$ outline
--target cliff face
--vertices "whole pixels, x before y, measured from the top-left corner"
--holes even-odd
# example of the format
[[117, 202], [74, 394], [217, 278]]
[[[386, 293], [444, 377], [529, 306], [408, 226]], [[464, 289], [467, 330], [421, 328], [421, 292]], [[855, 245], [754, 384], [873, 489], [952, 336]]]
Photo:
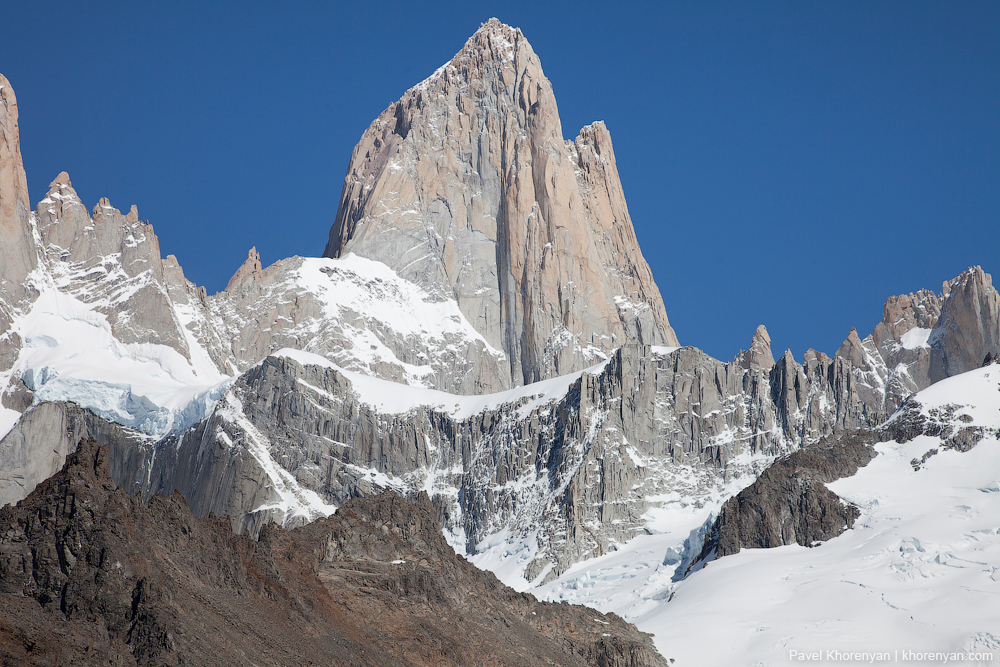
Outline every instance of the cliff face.
[[451, 61], [383, 112], [364, 133], [351, 158], [337, 214], [324, 255], [337, 258], [351, 252], [383, 262], [404, 277], [433, 292], [455, 299], [466, 318], [493, 346], [506, 352], [509, 362], [508, 384], [516, 386], [586, 368], [625, 342], [677, 346], [660, 295], [638, 246], [617, 172], [610, 136], [602, 122], [584, 128], [575, 141], [564, 141], [555, 98], [535, 53], [520, 31], [490, 19]]
[[68, 458], [64, 469], [16, 506], [0, 509], [0, 597], [7, 612], [0, 620], [0, 659], [10, 664], [231, 665], [236, 664], [433, 665], [500, 664], [666, 666], [647, 637], [617, 617], [585, 608], [536, 602], [532, 596], [516, 593], [454, 553], [444, 540], [426, 495], [409, 502], [391, 494], [351, 501], [331, 517], [290, 533], [278, 527], [265, 528], [257, 541], [233, 535], [225, 519], [195, 519], [181, 495], [151, 497], [148, 504], [116, 487], [110, 471], [108, 450], [88, 439]]
[[0, 73], [0, 371], [5, 371], [13, 365], [21, 341], [17, 333], [10, 330], [15, 311], [33, 292], [24, 280], [36, 264], [35, 245], [29, 221], [31, 210], [20, 147], [17, 101], [12, 87], [6, 78]]
[[937, 294], [927, 289], [888, 298], [884, 306], [882, 320], [863, 341], [853, 329], [835, 356], [851, 360], [852, 365], [868, 374], [881, 396], [881, 409], [889, 415], [902, 405], [908, 397], [940, 380], [981, 367], [987, 361], [1000, 357], [1000, 295], [992, 284], [992, 277], [975, 265], [953, 279], [943, 283], [941, 292]]
[[[268, 358], [241, 376], [227, 391], [208, 418], [182, 433], [138, 442], [110, 438], [112, 471], [130, 493], [183, 492], [196, 515], [228, 515], [235, 530], [255, 534], [271, 520], [290, 528], [325, 516], [353, 497], [374, 495], [387, 488], [409, 496], [425, 490], [456, 547], [474, 554], [495, 548], [497, 534], [513, 553], [524, 548], [518, 572], [528, 580], [553, 578], [577, 561], [603, 553], [643, 532], [644, 514], [678, 492], [688, 503], [704, 503], [737, 476], [755, 473], [773, 457], [837, 431], [876, 425], [883, 415], [866, 403], [850, 364], [838, 358], [801, 367], [787, 355], [768, 371], [719, 362], [690, 347], [676, 350], [631, 346], [618, 350], [606, 364], [583, 373], [502, 394], [474, 398], [429, 391], [400, 391], [396, 385], [340, 369], [319, 356], [289, 350]], [[16, 432], [21, 441], [44, 438], [52, 419], [26, 418], [43, 409], [31, 409]]]

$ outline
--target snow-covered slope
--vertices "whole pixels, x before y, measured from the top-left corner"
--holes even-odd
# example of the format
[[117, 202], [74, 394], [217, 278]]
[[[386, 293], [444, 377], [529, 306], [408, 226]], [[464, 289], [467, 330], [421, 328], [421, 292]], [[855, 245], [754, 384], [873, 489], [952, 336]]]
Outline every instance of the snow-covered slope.
[[[151, 442], [179, 434], [207, 418], [234, 378], [278, 348], [289, 346], [318, 352], [352, 370], [417, 386], [445, 387], [464, 393], [480, 390], [506, 374], [504, 354], [490, 347], [462, 315], [454, 301], [430, 295], [377, 262], [352, 256], [336, 259], [290, 258], [264, 270], [240, 271], [228, 290], [211, 297], [187, 280], [173, 255], [161, 259], [158, 241], [150, 224], [140, 221], [135, 207], [124, 215], [103, 198], [90, 214], [65, 173], [59, 175], [26, 223], [34, 241], [27, 252], [35, 257], [34, 268], [23, 280], [23, 297], [13, 301], [8, 293], [0, 294], [9, 321], [0, 338], [6, 360], [0, 370], [0, 503], [17, 501], [61, 466], [65, 452], [56, 447], [46, 457], [25, 448], [38, 437], [14, 429], [27, 409], [48, 402], [69, 402], [145, 436]], [[270, 488], [282, 487], [285, 474], [264, 475]], [[25, 429], [57, 427], [48, 420]], [[271, 462], [260, 460], [261, 470], [274, 472]], [[147, 478], [149, 471], [132, 471], [131, 478]]]
[[[9, 333], [22, 342], [13, 366], [0, 373], [0, 385], [6, 389], [5, 405], [0, 414], [0, 438], [7, 434], [27, 405], [50, 401], [71, 401], [109, 420], [156, 437], [189, 427], [206, 416], [231, 379], [219, 371], [197, 339], [181, 324], [185, 316], [176, 312], [163, 284], [162, 265], [151, 228], [143, 235], [139, 227], [149, 227], [106, 206], [101, 207], [104, 218], [114, 218], [115, 230], [101, 239], [107, 247], [120, 243], [143, 254], [144, 246], [154, 246], [156, 257], [123, 257], [123, 253], [103, 252], [92, 248], [93, 254], [74, 262], [74, 251], [102, 226], [88, 217], [66, 182], [57, 184], [38, 208], [48, 207], [62, 190], [61, 204], [90, 224], [65, 247], [57, 246], [59, 222], [55, 209], [47, 208], [48, 226], [35, 215], [30, 219], [37, 239], [38, 265], [25, 282], [36, 296], [15, 315]], [[107, 236], [123, 237], [109, 243]]]
[[206, 299], [216, 329], [227, 333], [219, 353], [240, 373], [280, 348], [297, 348], [321, 355], [345, 369], [417, 387], [427, 387], [463, 394], [487, 393], [510, 387], [505, 353], [489, 345], [484, 337], [467, 321], [453, 298], [432, 294], [418, 285], [403, 279], [383, 263], [349, 254], [337, 259], [291, 257], [266, 268], [241, 269], [226, 290]]
[[21, 379], [34, 394], [33, 401], [71, 401], [111, 421], [157, 436], [189, 427], [206, 416], [231, 379], [221, 375], [211, 363], [192, 363], [171, 347], [149, 343], [123, 343], [114, 337], [106, 317], [88, 305], [56, 289], [44, 289], [25, 316], [16, 320], [14, 329], [24, 341], [24, 346], [10, 374]]
[[[812, 549], [796, 545], [748, 551], [716, 560], [684, 579], [683, 538], [703, 525], [709, 511], [677, 513], [672, 521], [661, 515], [649, 515], [650, 530], [665, 532], [635, 539], [617, 552], [576, 566], [554, 582], [533, 591], [542, 598], [587, 604], [618, 613], [653, 635], [661, 653], [681, 665], [783, 665], [805, 659], [827, 665], [845, 661], [828, 651], [887, 653], [874, 661], [943, 664], [946, 659], [916, 660], [910, 652], [992, 654], [990, 659], [959, 661], [952, 656], [949, 664], [1000, 664], [1000, 441], [1000, 366], [993, 365], [942, 381], [914, 396], [922, 413], [933, 423], [949, 420], [941, 437], [919, 436], [904, 444], [889, 442], [877, 445], [878, 456], [855, 475], [827, 486], [863, 511], [853, 529]], [[968, 451], [948, 448], [948, 438], [960, 429], [983, 429], [984, 438]], [[800, 657], [820, 652], [820, 660]]]

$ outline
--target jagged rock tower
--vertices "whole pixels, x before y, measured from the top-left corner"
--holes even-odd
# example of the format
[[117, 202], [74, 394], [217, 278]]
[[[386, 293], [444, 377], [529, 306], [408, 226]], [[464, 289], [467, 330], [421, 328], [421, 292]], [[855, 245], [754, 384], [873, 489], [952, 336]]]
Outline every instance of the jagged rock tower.
[[366, 130], [352, 155], [325, 255], [338, 258], [350, 252], [386, 263], [401, 276], [441, 295], [455, 298], [467, 320], [494, 346], [507, 354], [513, 386], [586, 368], [629, 340], [650, 345], [678, 345], [650, 270], [640, 252], [617, 171], [610, 135], [601, 121], [583, 128], [575, 141], [564, 141], [555, 98], [537, 57], [521, 31], [490, 18], [454, 58], [388, 108]]
[[31, 288], [25, 284], [25, 277], [37, 266], [30, 223], [31, 208], [28, 196], [26, 177], [20, 150], [17, 101], [12, 88], [7, 78], [0, 73], [0, 371], [8, 370], [15, 360], [20, 341], [17, 333], [10, 330], [14, 307], [31, 296]]

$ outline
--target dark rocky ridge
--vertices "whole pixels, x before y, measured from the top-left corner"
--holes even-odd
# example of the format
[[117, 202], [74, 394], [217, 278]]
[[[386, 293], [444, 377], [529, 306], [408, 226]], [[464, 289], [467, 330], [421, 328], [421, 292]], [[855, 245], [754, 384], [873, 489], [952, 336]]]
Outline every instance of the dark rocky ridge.
[[388, 493], [347, 503], [335, 515], [289, 532], [272, 524], [262, 528], [259, 541], [233, 534], [228, 520], [212, 516], [195, 520], [181, 494], [152, 497], [148, 504], [116, 487], [110, 476], [109, 451], [86, 439], [58, 474], [39, 485], [27, 499], [0, 511], [0, 664], [221, 665], [245, 664], [420, 665], [600, 665], [619, 667], [668, 664], [653, 649], [649, 638], [614, 615], [604, 615], [587, 608], [538, 602], [528, 594], [516, 593], [454, 553], [443, 538], [426, 495], [411, 502]]
[[703, 560], [737, 553], [743, 548], [767, 548], [796, 543], [806, 547], [836, 536], [852, 526], [859, 515], [858, 509], [842, 500], [824, 485], [829, 482], [852, 475], [875, 457], [874, 443], [878, 441], [875, 431], [861, 430], [836, 434], [778, 460], [763, 472], [755, 482], [725, 503], [699, 558]]
[[[830, 482], [853, 475], [875, 457], [875, 444], [892, 440], [904, 443], [922, 435], [941, 438], [940, 449], [952, 449], [962, 452], [970, 451], [991, 429], [966, 425], [972, 420], [966, 415], [957, 415], [958, 405], [949, 405], [924, 411], [920, 403], [911, 397], [888, 421], [876, 428], [838, 432], [776, 461], [749, 486], [723, 505], [696, 563], [737, 553], [743, 548], [769, 548], [795, 543], [808, 547], [837, 536], [853, 526], [860, 513], [856, 507], [844, 501], [824, 485]], [[939, 447], [928, 450], [920, 459], [914, 458], [910, 463], [916, 472], [931, 457], [939, 453]]]

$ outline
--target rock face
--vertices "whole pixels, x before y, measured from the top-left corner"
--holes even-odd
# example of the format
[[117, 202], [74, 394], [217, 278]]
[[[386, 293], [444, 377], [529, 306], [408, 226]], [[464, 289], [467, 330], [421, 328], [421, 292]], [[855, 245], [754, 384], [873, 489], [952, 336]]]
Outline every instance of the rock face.
[[246, 282], [261, 273], [262, 268], [260, 256], [255, 247], [252, 247], [248, 253], [248, 257], [245, 261], [227, 283], [226, 292], [239, 287], [242, 283]]
[[861, 467], [867, 465], [875, 455], [873, 445], [878, 439], [873, 431], [863, 430], [831, 436], [780, 459], [764, 471], [750, 486], [725, 502], [698, 560], [703, 560], [735, 554], [744, 548], [769, 548], [789, 544], [811, 546], [836, 536], [852, 526], [859, 515], [857, 508], [843, 501], [824, 484], [852, 475]]
[[61, 289], [85, 303], [96, 303], [98, 311], [107, 317], [116, 338], [124, 343], [152, 343], [171, 347], [190, 359], [190, 349], [181, 325], [174, 313], [168, 294], [158, 240], [150, 224], [140, 221], [135, 206], [124, 216], [103, 197], [89, 214], [74, 190], [68, 175], [63, 171], [53, 181], [47, 194], [38, 204], [35, 218], [46, 262], [52, 269], [53, 277]]
[[0, 619], [0, 658], [5, 664], [228, 665], [239, 664], [434, 665], [575, 665], [666, 666], [647, 637], [615, 616], [576, 606], [539, 603], [530, 595], [516, 593], [456, 555], [445, 542], [425, 495], [408, 502], [390, 494], [349, 502], [336, 515], [290, 533], [273, 526], [262, 531], [259, 541], [233, 535], [226, 521], [214, 518], [195, 520], [181, 495], [151, 497], [148, 505], [116, 487], [110, 472], [108, 450], [88, 439], [68, 458], [65, 468], [16, 506], [0, 509], [0, 595], [6, 612]]
[[836, 356], [850, 360], [855, 368], [863, 369], [871, 386], [881, 394], [881, 409], [889, 415], [903, 404], [908, 397], [942, 379], [980, 367], [987, 357], [996, 358], [1000, 349], [1000, 295], [992, 285], [992, 277], [977, 266], [944, 283], [940, 295], [924, 289], [912, 294], [890, 297], [885, 303], [882, 320], [864, 341], [853, 330]]
[[935, 335], [931, 344], [933, 351], [929, 379], [933, 382], [981, 367], [988, 356], [997, 359], [1000, 355], [1000, 295], [993, 286], [991, 276], [977, 266], [971, 268], [958, 277], [942, 286], [944, 295], [940, 316], [935, 327]]
[[[356, 495], [368, 496], [388, 487], [406, 495], [425, 489], [459, 548], [475, 553], [502, 531], [530, 545], [532, 558], [521, 565], [527, 578], [556, 576], [578, 560], [602, 554], [643, 531], [642, 515], [656, 503], [649, 498], [680, 491], [696, 502], [717, 492], [728, 479], [759, 471], [772, 457], [839, 430], [873, 426], [884, 417], [864, 404], [850, 366], [842, 359], [815, 360], [803, 368], [786, 354], [769, 372], [719, 362], [690, 347], [669, 351], [629, 345], [618, 350], [601, 369], [490, 397], [465, 397], [435, 392], [406, 396], [401, 405], [383, 399], [393, 391], [391, 384], [343, 371], [318, 356], [291, 352], [269, 357], [236, 380], [208, 419], [187, 432], [157, 442], [121, 470], [121, 479], [137, 481], [126, 489], [147, 494], [181, 489], [199, 516], [212, 512], [231, 516], [236, 530], [254, 532], [271, 519], [290, 527], [323, 515]], [[758, 456], [741, 461], [741, 453]]]
[[20, 150], [17, 101], [13, 89], [6, 78], [0, 73], [0, 372], [9, 369], [16, 357], [16, 351], [20, 344], [19, 336], [10, 330], [15, 310], [23, 301], [31, 296], [31, 290], [24, 280], [36, 264], [35, 249], [29, 220], [31, 211], [24, 168]]
[[[58, 472], [81, 438], [90, 436], [103, 446], [113, 445], [121, 460], [134, 450], [140, 451], [151, 442], [149, 438], [101, 418], [71, 403], [46, 403], [37, 405], [26, 413], [0, 443], [0, 461], [4, 462], [3, 473], [0, 477], [0, 506], [15, 503], [24, 498], [41, 482]], [[137, 464], [118, 467], [117, 472], [126, 467], [138, 468]]]
[[402, 277], [444, 297], [454, 298], [469, 323], [508, 358], [510, 387], [587, 368], [627, 341], [650, 345], [678, 345], [650, 271], [639, 250], [617, 172], [610, 136], [602, 122], [584, 128], [575, 141], [564, 141], [554, 96], [535, 53], [520, 31], [491, 18], [450, 62], [383, 112], [365, 132], [352, 155], [325, 257], [339, 257], [351, 252], [385, 263]]
[[774, 360], [771, 348], [771, 340], [764, 325], [759, 325], [753, 336], [749, 350], [738, 353], [736, 360], [739, 365], [745, 369], [759, 369], [768, 370], [774, 366]]

